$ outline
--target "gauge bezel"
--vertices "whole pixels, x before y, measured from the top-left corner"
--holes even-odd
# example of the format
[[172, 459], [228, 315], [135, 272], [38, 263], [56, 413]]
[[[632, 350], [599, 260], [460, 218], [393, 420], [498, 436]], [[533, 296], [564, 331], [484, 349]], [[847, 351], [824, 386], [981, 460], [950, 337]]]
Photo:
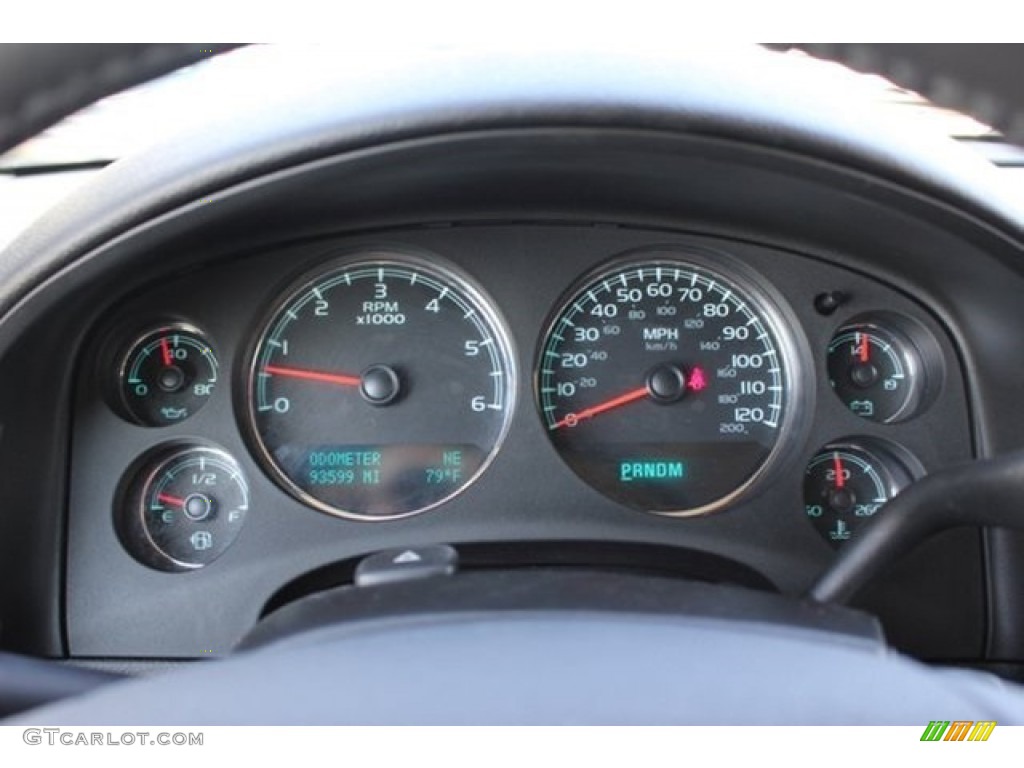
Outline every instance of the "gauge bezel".
[[944, 375], [943, 354], [932, 334], [917, 321], [905, 315], [888, 311], [877, 311], [853, 315], [839, 324], [829, 337], [826, 347], [824, 367], [826, 378], [831, 381], [829, 370], [829, 359], [833, 345], [841, 334], [859, 328], [870, 328], [879, 336], [888, 336], [900, 346], [894, 350], [905, 367], [909, 390], [900, 408], [885, 420], [869, 418], [852, 412], [834, 387], [830, 387], [837, 402], [841, 404], [845, 411], [859, 420], [884, 426], [893, 425], [909, 421], [924, 413], [933, 402], [941, 386]]
[[[814, 393], [812, 366], [804, 362], [811, 360], [810, 345], [796, 315], [778, 290], [760, 273], [730, 254], [703, 246], [685, 244], [653, 244], [619, 253], [579, 277], [562, 293], [545, 321], [533, 359], [532, 386], [535, 409], [549, 444], [561, 460], [563, 466], [590, 489], [625, 509], [671, 518], [703, 517], [732, 507], [763, 489], [771, 477], [778, 476], [779, 469], [795, 461], [795, 446], [810, 427]], [[630, 505], [599, 490], [567, 461], [551, 436], [544, 412], [541, 389], [543, 357], [556, 326], [574, 301], [595, 284], [631, 268], [659, 267], [692, 268], [737, 289], [764, 323], [775, 340], [779, 354], [783, 385], [783, 398], [777, 437], [767, 456], [755, 472], [736, 488], [710, 502], [697, 507], [668, 510], [651, 509]]]
[[[243, 431], [247, 442], [258, 463], [276, 485], [303, 504], [315, 510], [339, 518], [361, 522], [387, 522], [416, 516], [438, 508], [465, 492], [481, 478], [497, 457], [509, 432], [518, 401], [518, 371], [516, 351], [508, 327], [493, 298], [457, 265], [429, 251], [402, 245], [382, 244], [341, 251], [333, 250], [313, 267], [305, 269], [274, 295], [270, 310], [263, 313], [245, 353], [244, 364], [239, 368], [245, 374], [238, 391], [242, 397]], [[364, 267], [383, 268], [393, 267], [425, 273], [442, 284], [447, 284], [476, 310], [496, 340], [496, 351], [504, 368], [502, 423], [493, 445], [475, 473], [451, 492], [427, 505], [404, 511], [387, 514], [371, 514], [335, 507], [319, 499], [297, 485], [277, 463], [265, 444], [257, 426], [256, 391], [257, 370], [264, 344], [282, 312], [302, 294], [334, 274]]]
[[169, 321], [164, 323], [153, 325], [134, 335], [129, 343], [123, 347], [116, 366], [117, 376], [116, 383], [115, 410], [121, 413], [124, 418], [136, 425], [148, 428], [157, 429], [173, 426], [191, 418], [208, 403], [204, 402], [184, 419], [164, 424], [160, 423], [152, 423], [140, 418], [126, 396], [125, 385], [130, 366], [135, 354], [147, 339], [177, 332], [191, 336], [203, 342], [209, 351], [208, 355], [215, 377], [213, 383], [220, 381], [220, 363], [216, 350], [202, 329], [190, 323], [182, 321]]
[[[864, 435], [852, 435], [830, 441], [819, 448], [806, 461], [803, 477], [806, 484], [806, 476], [819, 461], [827, 461], [830, 453], [841, 452], [857, 454], [872, 460], [872, 465], [876, 467], [876, 473], [885, 486], [887, 501], [877, 512], [875, 516], [884, 514], [885, 506], [912, 484], [926, 476], [927, 472], [924, 466], [915, 454], [901, 444], [880, 437]], [[833, 544], [822, 536], [818, 536], [824, 544], [834, 550], [839, 549], [842, 544]], [[802, 488], [803, 506], [807, 503], [806, 488]], [[810, 517], [804, 514], [805, 519], [821, 534]]]
[[189, 454], [202, 453], [211, 455], [218, 461], [231, 468], [247, 500], [247, 506], [251, 499], [251, 491], [248, 480], [238, 460], [225, 449], [211, 443], [177, 440], [154, 447], [136, 460], [123, 476], [115, 508], [116, 529], [126, 550], [144, 565], [166, 572], [180, 572], [197, 571], [207, 567], [224, 555], [233, 544], [234, 540], [211, 563], [191, 563], [177, 559], [164, 550], [154, 539], [146, 523], [146, 500], [149, 490], [166, 468]]

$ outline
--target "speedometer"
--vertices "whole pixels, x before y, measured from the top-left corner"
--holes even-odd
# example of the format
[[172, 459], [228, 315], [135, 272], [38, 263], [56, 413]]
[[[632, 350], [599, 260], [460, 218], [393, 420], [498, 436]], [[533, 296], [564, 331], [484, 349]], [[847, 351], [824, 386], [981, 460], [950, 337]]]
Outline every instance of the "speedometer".
[[382, 251], [363, 253], [321, 269], [287, 294], [278, 304], [255, 346], [246, 393], [250, 432], [263, 465], [281, 486], [312, 508], [340, 516], [366, 520], [402, 517], [434, 507], [465, 489], [490, 463], [506, 432], [515, 394], [515, 371], [507, 337], [492, 305], [452, 268], [408, 254]]
[[794, 345], [780, 321], [780, 310], [737, 263], [676, 251], [650, 249], [584, 279], [557, 310], [541, 348], [536, 377], [537, 400], [550, 440], [570, 468], [593, 488], [632, 508], [672, 515], [696, 515], [714, 511], [745, 493], [773, 462], [792, 421], [798, 378], [791, 371]]

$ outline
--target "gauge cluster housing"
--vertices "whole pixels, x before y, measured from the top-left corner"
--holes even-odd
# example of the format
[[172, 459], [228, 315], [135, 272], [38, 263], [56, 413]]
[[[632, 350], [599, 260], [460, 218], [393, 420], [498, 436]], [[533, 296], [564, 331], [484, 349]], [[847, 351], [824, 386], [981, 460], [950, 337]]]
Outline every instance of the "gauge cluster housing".
[[[289, 244], [225, 257], [178, 274], [149, 281], [110, 307], [90, 330], [80, 356], [72, 419], [68, 516], [68, 642], [73, 655], [194, 657], [228, 651], [254, 623], [276, 591], [312, 572], [392, 546], [447, 542], [457, 546], [519, 542], [528, 562], [531, 542], [615, 542], [677, 547], [683, 572], [687, 550], [698, 550], [751, 569], [784, 593], [805, 589], [835, 556], [803, 514], [803, 469], [821, 445], [852, 434], [895, 441], [932, 471], [972, 456], [967, 403], [954, 347], [942, 325], [919, 303], [877, 280], [827, 262], [774, 247], [686, 232], [660, 231], [606, 223], [452, 223], [446, 226], [389, 229]], [[346, 520], [324, 514], [284, 491], [265, 471], [246, 426], [248, 409], [247, 364], [268, 309], [279, 302], [283, 286], [341, 252], [379, 251], [385, 244], [440, 254], [492, 296], [519, 353], [518, 400], [505, 441], [487, 470], [461, 494], [416, 517], [386, 522]], [[786, 433], [772, 468], [744, 495], [715, 514], [693, 519], [666, 519], [631, 509], [595, 491], [572, 472], [556, 453], [530, 392], [534, 380], [530, 364], [542, 344], [547, 321], [566, 289], [585, 273], [615, 261], [624, 252], [655, 245], [722, 255], [723, 262], [737, 261], [785, 303], [786, 332], [797, 338], [789, 378], [807, 392], [792, 401], [798, 427]], [[114, 524], [119, 485], [136, 458], [167, 441], [210, 441], [226, 449], [249, 479], [250, 502], [246, 523], [230, 550], [205, 567], [188, 573], [168, 573], [145, 567], [123, 550]], [[850, 411], [832, 392], [825, 367], [828, 340], [849, 317], [884, 308], [912, 318], [937, 339], [948, 373], [932, 407], [915, 418], [893, 425], [867, 422]], [[170, 316], [201, 329], [222, 353], [222, 380], [204, 408], [185, 421], [157, 429], [130, 423], [109, 407], [101, 394], [112, 371], [95, 366], [98, 349], [136, 322]], [[967, 577], [978, 564], [978, 535], [970, 533], [939, 538], [924, 555], [957, 562]], [[911, 559], [909, 585], [891, 585], [882, 593], [897, 603], [925, 585], [930, 569], [916, 570]], [[815, 297], [826, 291], [839, 291], [850, 298], [836, 313], [825, 317], [815, 307]], [[709, 577], [693, 566], [687, 576]]]
[[[5, 646], [44, 654], [123, 659], [194, 658], [228, 652], [265, 609], [318, 573], [343, 582], [359, 557], [402, 544], [455, 543], [484, 564], [609, 564], [802, 592], [835, 556], [803, 514], [803, 470], [824, 444], [875, 437], [904, 446], [927, 471], [1020, 445], [1024, 416], [1017, 409], [1015, 331], [1024, 321], [1018, 244], [971, 200], [921, 172], [911, 184], [902, 159], [784, 126], [758, 132], [712, 110], [671, 127], [641, 107], [616, 118], [568, 109], [525, 126], [522, 117], [495, 120], [490, 112], [439, 135], [394, 134], [376, 144], [314, 142], [297, 152], [293, 135], [229, 171], [202, 163], [225, 148], [199, 145], [185, 174], [178, 155], [151, 169], [145, 215], [127, 211], [111, 198], [95, 200], [121, 216], [73, 232], [55, 252], [86, 251], [67, 271], [55, 271], [0, 333], [9, 350], [3, 362], [21, 375], [0, 381], [6, 436], [0, 447], [6, 496], [14, 507], [49, 512], [4, 518], [0, 573], [17, 574], [23, 589], [1, 595]], [[368, 523], [330, 518], [283, 493], [255, 462], [239, 418], [240, 373], [263, 314], [288, 282], [341, 249], [372, 248], [389, 242], [425, 248], [456, 264], [491, 295], [508, 324], [519, 363], [518, 402], [504, 447], [470, 490], [433, 511], [407, 520]], [[530, 369], [548, 316], [565, 290], [586, 273], [630, 249], [666, 244], [717, 249], [747, 266], [783, 297], [808, 345], [799, 367], [813, 384], [810, 414], [773, 471], [747, 498], [713, 515], [676, 521], [618, 506], [585, 485], [557, 459], [531, 399]], [[1018, 655], [1024, 623], [1008, 598], [1017, 553], [1012, 539], [961, 529], [933, 539], [893, 569], [861, 602], [881, 616], [892, 644], [926, 658], [976, 660]], [[214, 441], [238, 461], [250, 483], [251, 512], [233, 547], [209, 566], [186, 573], [163, 573], [140, 564], [122, 548], [114, 527], [116, 488], [133, 461], [161, 441]], [[207, 334], [221, 361], [221, 382], [203, 409], [182, 424], [154, 429], [127, 423], [105, 401], [101, 348], [131, 323], [189, 322]], [[941, 380], [932, 400], [915, 417], [893, 424], [875, 424], [849, 413], [829, 386], [824, 351], [837, 330], [861, 315], [893, 311], [925, 329], [939, 349]], [[815, 299], [839, 292], [848, 300], [824, 315]], [[183, 183], [160, 186], [165, 174]]]

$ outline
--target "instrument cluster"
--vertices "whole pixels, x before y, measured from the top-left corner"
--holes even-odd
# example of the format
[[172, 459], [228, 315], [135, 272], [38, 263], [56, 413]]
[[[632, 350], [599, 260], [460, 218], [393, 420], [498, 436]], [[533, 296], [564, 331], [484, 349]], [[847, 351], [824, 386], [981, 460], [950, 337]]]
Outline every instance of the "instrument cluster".
[[[482, 548], [486, 562], [538, 562], [558, 551], [558, 562], [585, 562], [592, 547], [620, 548], [626, 567], [645, 567], [631, 553], [638, 547], [668, 548], [688, 577], [742, 579], [751, 572], [781, 590], [802, 590], [890, 499], [926, 473], [973, 456], [964, 380], [951, 335], [923, 304], [880, 280], [824, 259], [743, 241], [630, 228], [565, 225], [464, 225], [355, 235], [203, 260], [172, 275], [156, 275], [108, 307], [85, 333], [72, 408], [68, 506], [69, 638], [76, 654], [198, 655], [209, 641], [228, 648], [286, 585], [329, 569], [343, 582], [360, 558], [384, 549], [441, 543]], [[126, 620], [138, 631], [110, 634]]]
[[[471, 487], [499, 455], [519, 399], [525, 400], [557, 455], [582, 483], [627, 509], [673, 517], [701, 516], [728, 509], [774, 480], [783, 458], [800, 452], [815, 405], [816, 377], [824, 372], [833, 400], [859, 420], [884, 425], [912, 420], [926, 411], [944, 377], [942, 350], [932, 331], [911, 317], [886, 309], [860, 314], [837, 326], [824, 349], [814, 349], [786, 298], [758, 272], [726, 250], [698, 244], [655, 244], [608, 256], [566, 288], [549, 312], [533, 354], [517, 350], [501, 307], [469, 272], [440, 254], [412, 245], [374, 245], [328, 253], [282, 288], [257, 315], [231, 382], [222, 382], [215, 340], [191, 318], [167, 322], [159, 318], [102, 357], [99, 371], [111, 410], [127, 421], [154, 432], [192, 420], [222, 385], [232, 389], [237, 422], [252, 461], [284, 493], [318, 512], [361, 522], [393, 520], [434, 510]], [[196, 439], [159, 442], [125, 470], [114, 505], [119, 538], [141, 564], [168, 571], [198, 569], [225, 553], [238, 534], [250, 505], [242, 463], [208, 434]], [[805, 464], [802, 513], [827, 544], [837, 547], [925, 469], [912, 451], [882, 436], [833, 435]]]

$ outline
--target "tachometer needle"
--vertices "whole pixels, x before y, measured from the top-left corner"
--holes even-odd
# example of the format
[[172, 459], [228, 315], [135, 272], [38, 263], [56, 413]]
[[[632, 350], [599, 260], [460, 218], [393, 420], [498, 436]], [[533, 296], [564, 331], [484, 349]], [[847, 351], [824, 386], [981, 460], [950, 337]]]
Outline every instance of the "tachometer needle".
[[262, 370], [272, 375], [281, 376], [351, 387], [358, 387], [361, 383], [361, 377], [288, 367], [269, 365]]
[[582, 421], [615, 408], [643, 399], [648, 395], [647, 387], [640, 387], [591, 407], [585, 409], [577, 413], [570, 413], [557, 422], [550, 426], [549, 430], [555, 430], [567, 426], [572, 427]]

